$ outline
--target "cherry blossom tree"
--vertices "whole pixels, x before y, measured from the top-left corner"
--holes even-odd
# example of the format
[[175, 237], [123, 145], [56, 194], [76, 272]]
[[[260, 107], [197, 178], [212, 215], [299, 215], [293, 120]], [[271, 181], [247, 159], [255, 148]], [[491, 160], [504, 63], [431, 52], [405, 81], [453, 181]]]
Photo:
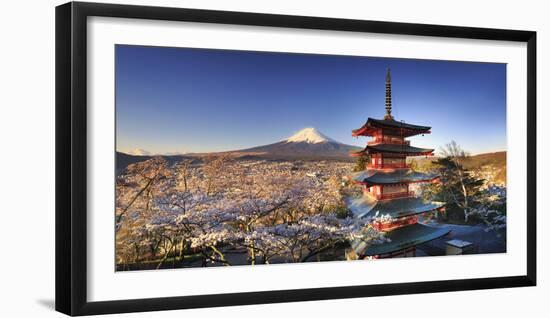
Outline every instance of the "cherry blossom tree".
[[164, 266], [171, 255], [173, 264], [185, 261], [185, 256], [200, 255], [201, 265], [232, 265], [234, 261], [227, 257], [227, 253], [244, 253], [249, 264], [280, 262], [306, 262], [323, 253], [352, 240], [361, 239], [374, 242], [380, 238], [381, 234], [367, 226], [366, 222], [347, 217], [343, 200], [342, 177], [341, 172], [350, 169], [344, 165], [328, 165], [324, 163], [304, 164], [286, 162], [246, 161], [234, 160], [225, 156], [210, 156], [201, 160], [182, 160], [170, 166], [165, 161], [156, 158], [127, 167], [127, 173], [119, 178], [117, 185], [117, 258], [119, 264], [138, 263], [146, 260], [155, 262], [157, 268]]

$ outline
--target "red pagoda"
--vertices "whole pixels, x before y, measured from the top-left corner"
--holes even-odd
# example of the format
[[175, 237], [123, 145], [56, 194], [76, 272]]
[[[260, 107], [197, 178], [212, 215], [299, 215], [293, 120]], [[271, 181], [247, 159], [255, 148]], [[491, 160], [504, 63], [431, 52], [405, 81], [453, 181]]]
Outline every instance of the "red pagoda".
[[352, 243], [352, 248], [358, 258], [372, 257], [378, 258], [416, 256], [416, 246], [446, 235], [450, 231], [444, 228], [434, 227], [419, 223], [419, 216], [425, 213], [444, 210], [444, 203], [429, 201], [415, 195], [411, 188], [411, 184], [423, 182], [436, 182], [439, 176], [413, 171], [406, 162], [407, 157], [414, 156], [433, 156], [433, 149], [413, 147], [406, 138], [417, 135], [430, 133], [431, 127], [408, 124], [401, 121], [396, 121], [392, 115], [391, 86], [391, 76], [389, 68], [386, 75], [386, 98], [385, 105], [386, 113], [383, 119], [368, 118], [367, 122], [360, 128], [352, 131], [352, 136], [367, 136], [373, 138], [362, 151], [350, 154], [354, 156], [366, 156], [368, 160], [364, 171], [359, 172], [352, 176], [352, 180], [363, 187], [364, 195], [360, 198], [350, 199], [349, 206], [355, 217], [372, 219], [371, 225], [384, 233], [389, 242], [378, 244], [368, 244], [360, 240]]

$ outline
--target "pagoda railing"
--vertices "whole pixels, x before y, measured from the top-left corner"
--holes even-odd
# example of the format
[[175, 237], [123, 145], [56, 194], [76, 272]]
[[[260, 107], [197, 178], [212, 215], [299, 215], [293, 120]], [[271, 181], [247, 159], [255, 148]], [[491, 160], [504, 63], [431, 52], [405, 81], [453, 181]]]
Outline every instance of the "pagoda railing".
[[405, 163], [399, 163], [391, 164], [387, 163], [385, 164], [367, 164], [367, 168], [372, 169], [389, 169], [404, 168], [408, 168], [407, 164]]
[[414, 224], [418, 222], [418, 215], [412, 215], [414, 216], [410, 216], [398, 219], [394, 219], [390, 221], [382, 221], [376, 220], [372, 222], [373, 227], [380, 231], [386, 231], [394, 229], [400, 227]]
[[410, 141], [408, 140], [402, 140], [404, 141], [396, 140], [389, 140], [379, 139], [375, 139], [370, 141], [366, 144], [373, 146], [371, 145], [386, 144], [390, 144], [405, 145], [410, 146]]
[[412, 197], [416, 194], [415, 193], [414, 191], [410, 191], [406, 192], [388, 193], [377, 194], [376, 197], [378, 200], [389, 199], [399, 198], [406, 197]]

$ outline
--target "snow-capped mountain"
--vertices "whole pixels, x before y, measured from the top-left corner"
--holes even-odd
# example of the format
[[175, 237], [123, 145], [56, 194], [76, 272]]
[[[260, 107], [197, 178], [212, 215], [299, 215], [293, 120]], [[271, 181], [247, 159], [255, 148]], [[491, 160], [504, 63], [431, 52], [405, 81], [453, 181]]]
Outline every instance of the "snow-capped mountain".
[[313, 128], [304, 128], [288, 138], [276, 143], [235, 151], [231, 151], [234, 153], [248, 154], [252, 156], [286, 159], [341, 159], [350, 160], [349, 152], [359, 150], [360, 148], [338, 142], [330, 138]]
[[[328, 160], [351, 161], [355, 159], [349, 156], [349, 151], [359, 151], [361, 148], [341, 143], [330, 138], [313, 128], [304, 128], [288, 138], [275, 143], [246, 149], [216, 153], [188, 153], [184, 155], [162, 155], [168, 162], [173, 163], [185, 158], [191, 160], [201, 160], [200, 158], [210, 154], [228, 154], [236, 158], [245, 159], [265, 159], [288, 160]], [[143, 152], [139, 152], [140, 155], [127, 153], [117, 152], [116, 161], [116, 167], [117, 175], [123, 171], [130, 164], [150, 159], [153, 155], [147, 155]]]
[[287, 143], [294, 142], [303, 142], [315, 144], [317, 143], [332, 142], [337, 142], [330, 138], [319, 132], [314, 128], [304, 128], [285, 140]]

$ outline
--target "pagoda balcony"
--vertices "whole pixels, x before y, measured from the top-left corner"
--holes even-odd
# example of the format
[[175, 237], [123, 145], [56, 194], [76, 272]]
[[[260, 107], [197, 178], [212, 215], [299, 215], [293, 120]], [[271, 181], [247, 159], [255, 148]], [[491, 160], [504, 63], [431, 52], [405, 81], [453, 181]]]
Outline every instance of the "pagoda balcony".
[[375, 228], [379, 231], [389, 231], [396, 228], [403, 226], [410, 225], [414, 224], [418, 222], [418, 215], [411, 215], [413, 216], [405, 217], [400, 219], [389, 221], [383, 222], [385, 221], [379, 221], [377, 220], [373, 221], [372, 226]]
[[370, 169], [394, 169], [409, 168], [407, 164], [405, 163], [395, 163], [389, 164], [391, 163], [387, 163], [385, 164], [367, 164], [367, 168]]

